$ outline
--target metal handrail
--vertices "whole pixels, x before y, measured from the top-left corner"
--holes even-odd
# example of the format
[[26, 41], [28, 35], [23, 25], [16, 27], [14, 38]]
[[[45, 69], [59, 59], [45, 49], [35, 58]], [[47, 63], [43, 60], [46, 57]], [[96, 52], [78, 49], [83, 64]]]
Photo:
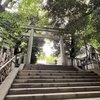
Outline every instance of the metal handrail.
[[8, 64], [15, 58], [15, 56], [13, 57], [2, 66], [0, 67], [0, 71], [1, 70]]
[[[22, 62], [18, 63], [15, 61], [17, 60], [16, 57], [19, 56], [19, 58], [17, 59], [20, 59], [23, 55], [20, 56], [21, 55], [16, 55], [14, 56], [9, 60], [7, 62], [6, 61], [4, 65], [0, 67], [0, 85], [2, 83], [11, 71], [13, 67], [17, 67], [19, 65], [16, 65], [21, 63]], [[13, 63], [14, 63], [14, 64], [13, 65]]]
[[0, 68], [0, 84], [3, 82], [8, 75], [12, 69], [12, 62], [15, 57], [16, 56], [13, 57], [2, 66]]
[[79, 58], [67, 58], [72, 60], [72, 65], [75, 66], [76, 66], [82, 69], [83, 70], [88, 70], [93, 69], [91, 70], [95, 69], [99, 69], [100, 67], [100, 54], [96, 53], [95, 54], [94, 58], [90, 57], [89, 59], [89, 57]]

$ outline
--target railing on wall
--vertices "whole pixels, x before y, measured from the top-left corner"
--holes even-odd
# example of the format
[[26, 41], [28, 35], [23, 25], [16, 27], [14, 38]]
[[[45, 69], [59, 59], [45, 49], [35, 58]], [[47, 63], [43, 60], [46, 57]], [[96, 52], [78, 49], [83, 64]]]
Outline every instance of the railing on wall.
[[12, 61], [14, 60], [15, 56], [13, 57], [7, 62], [2, 66], [0, 68], [0, 84], [3, 82], [8, 75], [12, 69]]
[[100, 54], [96, 53], [95, 54], [92, 58], [92, 56], [88, 57], [80, 58], [67, 58], [66, 61], [67, 59], [66, 65], [71, 66], [75, 66], [82, 70], [89, 70], [93, 69], [91, 70], [95, 69], [99, 69], [100, 67]]
[[[18, 64], [21, 64], [22, 63], [22, 58], [23, 56], [20, 54], [17, 55], [17, 59], [16, 59], [16, 56], [13, 56], [10, 60], [7, 60], [7, 62], [4, 63], [5, 64], [0, 67], [0, 85], [5, 79], [14, 67], [18, 67]], [[15, 60], [16, 60], [16, 61]], [[17, 63], [16, 63], [17, 62]]]
[[69, 58], [71, 57], [67, 58], [66, 65], [68, 66], [72, 66], [76, 67], [81, 70], [83, 70], [83, 65], [84, 61], [83, 63], [84, 59], [82, 62], [82, 59], [76, 58]]
[[89, 58], [85, 60], [84, 65], [83, 69], [84, 67], [84, 70], [89, 70], [93, 69], [91, 70], [100, 69], [100, 54], [99, 53], [95, 53], [93, 56], [91, 53]]

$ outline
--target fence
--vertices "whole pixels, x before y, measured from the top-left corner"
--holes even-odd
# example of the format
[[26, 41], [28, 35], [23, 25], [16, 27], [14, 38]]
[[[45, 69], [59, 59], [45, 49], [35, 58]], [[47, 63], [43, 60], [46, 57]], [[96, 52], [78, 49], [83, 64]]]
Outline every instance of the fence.
[[0, 85], [8, 75], [12, 69], [12, 61], [14, 60], [15, 56], [13, 57], [7, 62], [2, 66], [0, 68]]
[[77, 67], [82, 70], [88, 70], [95, 69], [99, 69], [100, 67], [100, 54], [95, 53], [95, 55], [93, 57], [89, 56], [91, 57], [77, 58], [66, 58], [67, 62], [66, 60], [66, 65], [70, 66], [74, 66]]
[[[18, 63], [19, 64], [21, 64], [21, 61], [23, 56], [21, 54], [17, 55], [17, 59], [16, 56], [11, 57], [13, 58], [7, 60], [4, 64], [4, 66], [3, 64], [0, 68], [0, 84], [3, 82], [8, 75], [12, 69], [13, 68], [17, 66]], [[15, 63], [17, 62], [17, 64]], [[16, 60], [16, 61], [15, 62], [15, 60]]]

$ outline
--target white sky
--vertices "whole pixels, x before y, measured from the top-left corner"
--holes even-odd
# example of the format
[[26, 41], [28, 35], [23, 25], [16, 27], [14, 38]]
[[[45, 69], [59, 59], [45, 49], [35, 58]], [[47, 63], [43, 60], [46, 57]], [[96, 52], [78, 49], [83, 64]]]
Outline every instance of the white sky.
[[2, 4], [7, 0], [2, 0], [1, 4]]
[[[11, 7], [10, 9], [8, 4], [8, 8], [4, 9], [6, 10], [13, 13], [14, 12], [18, 12], [18, 4], [22, 2], [22, 0], [12, 0], [14, 1], [18, 1], [13, 5], [12, 9]], [[2, 0], [2, 3], [0, 4], [2, 4], [7, 0]]]
[[47, 55], [45, 56], [50, 56], [52, 54], [53, 50], [52, 51], [53, 43], [54, 42], [49, 43], [51, 44], [47, 43], [47, 40], [43, 47], [43, 52]]
[[43, 49], [43, 50], [46, 55], [46, 56], [50, 56], [52, 52], [51, 47], [50, 45], [46, 44], [44, 44]]
[[47, 4], [47, 0], [43, 0], [43, 4], [46, 5]]

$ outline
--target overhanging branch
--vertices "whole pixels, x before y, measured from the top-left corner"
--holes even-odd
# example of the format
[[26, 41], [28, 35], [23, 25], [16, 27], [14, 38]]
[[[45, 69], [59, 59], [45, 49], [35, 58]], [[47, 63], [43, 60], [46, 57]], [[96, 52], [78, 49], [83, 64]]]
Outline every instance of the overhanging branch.
[[[3, 4], [3, 5], [0, 4], [0, 12], [3, 12], [10, 2], [14, 1], [12, 0], [6, 0]], [[1, 3], [2, 0], [0, 0], [0, 3]]]

